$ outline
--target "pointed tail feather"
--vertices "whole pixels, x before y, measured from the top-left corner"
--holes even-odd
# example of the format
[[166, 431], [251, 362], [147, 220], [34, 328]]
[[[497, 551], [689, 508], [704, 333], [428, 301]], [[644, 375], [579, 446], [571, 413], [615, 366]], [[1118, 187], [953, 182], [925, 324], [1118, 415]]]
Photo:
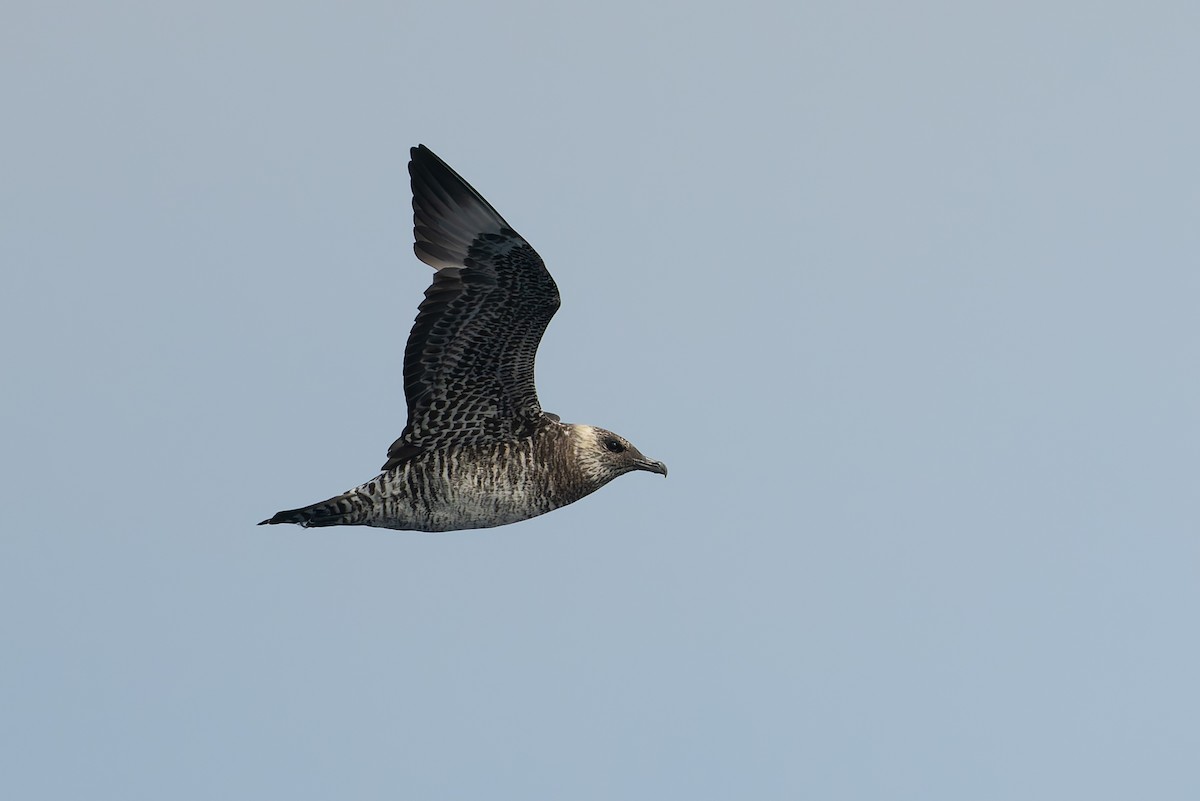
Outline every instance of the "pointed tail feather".
[[354, 490], [321, 502], [297, 509], [281, 511], [257, 525], [292, 523], [307, 527], [318, 527], [359, 524], [365, 519], [370, 508], [370, 502]]

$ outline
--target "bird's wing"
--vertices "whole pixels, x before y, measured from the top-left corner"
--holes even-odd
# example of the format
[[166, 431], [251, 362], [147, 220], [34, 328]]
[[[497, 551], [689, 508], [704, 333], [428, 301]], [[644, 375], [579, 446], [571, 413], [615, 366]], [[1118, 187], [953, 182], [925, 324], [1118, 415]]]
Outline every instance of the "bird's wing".
[[408, 426], [389, 450], [384, 470], [391, 469], [420, 451], [431, 447], [509, 441], [528, 434], [545, 419], [534, 386], [534, 360], [542, 334], [559, 306], [559, 291], [539, 255], [478, 192], [424, 145], [412, 149], [409, 167], [413, 194], [415, 253], [421, 260], [437, 270], [411, 330], [404, 357], [404, 386], [408, 408]]

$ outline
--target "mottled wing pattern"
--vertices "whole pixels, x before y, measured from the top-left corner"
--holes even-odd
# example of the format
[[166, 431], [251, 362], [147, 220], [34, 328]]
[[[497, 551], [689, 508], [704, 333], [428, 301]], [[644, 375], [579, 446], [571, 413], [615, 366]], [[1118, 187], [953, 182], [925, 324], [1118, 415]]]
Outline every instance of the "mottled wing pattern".
[[528, 435], [544, 419], [534, 387], [534, 360], [542, 334], [559, 305], [558, 289], [537, 253], [480, 194], [424, 145], [412, 149], [409, 167], [413, 193], [415, 252], [419, 259], [437, 269], [410, 334], [404, 357], [404, 385], [408, 408], [408, 423], [402, 435], [390, 448], [384, 470], [391, 469], [425, 448], [507, 441]]

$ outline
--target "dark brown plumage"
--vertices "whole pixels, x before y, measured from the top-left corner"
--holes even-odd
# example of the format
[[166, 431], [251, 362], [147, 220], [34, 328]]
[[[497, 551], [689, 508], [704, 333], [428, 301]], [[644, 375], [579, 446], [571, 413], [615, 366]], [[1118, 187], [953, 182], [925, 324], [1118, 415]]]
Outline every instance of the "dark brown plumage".
[[647, 459], [625, 439], [598, 427], [564, 423], [541, 410], [534, 384], [534, 364], [538, 343], [559, 305], [558, 289], [537, 253], [468, 183], [423, 145], [412, 149], [409, 167], [413, 193], [415, 253], [437, 270], [413, 325], [404, 356], [404, 385], [408, 409], [408, 425], [389, 449], [382, 475], [325, 502], [278, 513], [263, 524], [290, 522], [307, 526], [362, 525], [433, 531], [496, 526], [532, 517], [580, 499], [622, 474], [639, 469], [666, 475], [665, 464]]

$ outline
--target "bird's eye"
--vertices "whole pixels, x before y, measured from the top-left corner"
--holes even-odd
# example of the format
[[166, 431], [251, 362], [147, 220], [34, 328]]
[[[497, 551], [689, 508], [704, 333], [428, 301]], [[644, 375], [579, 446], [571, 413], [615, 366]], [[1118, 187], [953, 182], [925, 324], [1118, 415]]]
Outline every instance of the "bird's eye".
[[616, 453], [624, 452], [626, 449], [624, 445], [615, 439], [609, 439], [605, 440], [604, 445], [609, 452]]

